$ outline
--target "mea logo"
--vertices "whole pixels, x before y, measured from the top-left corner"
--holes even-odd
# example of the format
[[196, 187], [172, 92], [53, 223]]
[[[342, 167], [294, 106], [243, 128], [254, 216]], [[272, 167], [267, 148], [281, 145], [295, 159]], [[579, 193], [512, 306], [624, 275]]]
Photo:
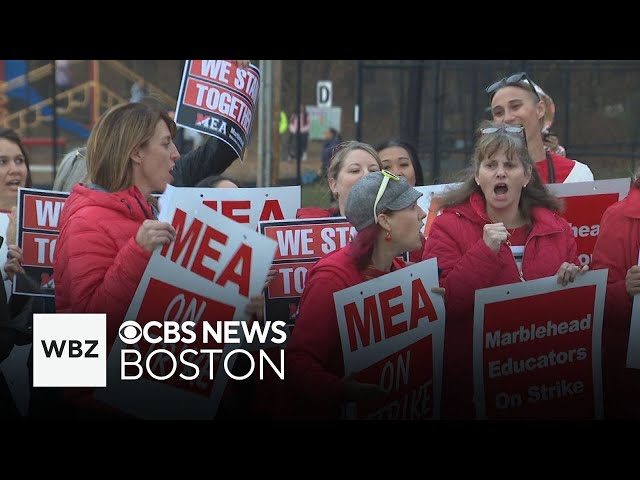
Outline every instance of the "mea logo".
[[106, 387], [106, 314], [33, 314], [33, 387]]

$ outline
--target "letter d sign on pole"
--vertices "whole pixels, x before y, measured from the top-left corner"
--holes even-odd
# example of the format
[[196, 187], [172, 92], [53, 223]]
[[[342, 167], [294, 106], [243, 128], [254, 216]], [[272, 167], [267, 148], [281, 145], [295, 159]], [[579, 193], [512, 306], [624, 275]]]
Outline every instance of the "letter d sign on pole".
[[322, 107], [331, 107], [332, 103], [332, 81], [317, 81], [317, 106]]

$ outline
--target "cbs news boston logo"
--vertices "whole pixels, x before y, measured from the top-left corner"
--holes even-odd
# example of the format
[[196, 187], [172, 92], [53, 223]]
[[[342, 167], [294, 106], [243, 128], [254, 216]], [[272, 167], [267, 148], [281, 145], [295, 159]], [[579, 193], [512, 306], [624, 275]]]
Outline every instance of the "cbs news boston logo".
[[33, 387], [106, 387], [106, 314], [33, 314]]

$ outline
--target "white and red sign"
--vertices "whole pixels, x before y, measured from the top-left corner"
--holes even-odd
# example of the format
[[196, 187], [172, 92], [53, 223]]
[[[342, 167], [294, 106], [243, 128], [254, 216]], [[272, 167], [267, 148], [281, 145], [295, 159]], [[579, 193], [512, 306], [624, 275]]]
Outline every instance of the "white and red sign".
[[444, 297], [431, 292], [431, 288], [438, 286], [437, 259], [430, 259], [334, 293], [334, 298], [341, 340], [345, 371], [345, 375], [352, 375], [359, 382], [379, 385], [388, 394], [383, 398], [347, 404], [347, 416], [360, 419], [430, 419], [439, 417], [445, 318]]
[[607, 270], [589, 271], [566, 286], [558, 285], [556, 276], [477, 290], [475, 296], [474, 327], [473, 339], [475, 403], [478, 419], [584, 419], [603, 418], [601, 355], [602, 327]]
[[627, 177], [619, 179], [600, 180], [589, 182], [554, 184], [547, 185], [551, 192], [564, 200], [565, 208], [561, 215], [570, 223], [576, 241], [578, 255], [581, 265], [588, 265], [591, 261], [592, 252], [599, 234], [601, 218], [605, 211], [609, 206], [626, 197], [630, 188], [630, 181]]
[[330, 218], [285, 220], [279, 221], [260, 221], [260, 230], [263, 235], [275, 241], [277, 246], [273, 267], [276, 271], [276, 275], [265, 293], [265, 320], [282, 320], [288, 323], [293, 323], [299, 301], [305, 286], [306, 275], [316, 262], [327, 255], [347, 245], [352, 237], [356, 234], [355, 228], [350, 225], [343, 216]]
[[243, 158], [253, 122], [260, 85], [260, 72], [253, 64], [245, 69], [238, 68], [235, 62], [228, 60], [186, 60], [176, 110], [176, 123], [180, 125], [220, 139], [233, 148], [239, 158]]
[[[151, 321], [192, 321], [199, 325], [204, 321], [210, 322], [249, 319], [245, 309], [251, 297], [261, 294], [276, 248], [275, 242], [209, 208], [202, 206], [201, 200], [194, 200], [188, 189], [176, 189], [171, 198], [165, 199], [159, 220], [171, 222], [177, 233], [175, 241], [154, 252], [144, 273], [125, 318], [143, 325]], [[186, 382], [175, 375], [169, 380], [160, 382], [144, 376], [134, 382], [123, 382], [120, 377], [122, 340], [118, 338], [108, 358], [107, 388], [99, 392], [98, 397], [140, 418], [212, 418], [215, 414], [228, 377], [216, 368], [232, 348], [228, 345], [207, 343], [206, 349], [224, 348], [222, 355], [215, 359], [215, 372], [200, 368], [201, 377]], [[143, 357], [154, 349], [144, 343], [139, 347]], [[209, 362], [208, 355], [201, 353], [193, 363]], [[199, 335], [195, 343], [188, 347], [197, 349], [203, 346]], [[154, 348], [165, 348], [161, 342]], [[182, 405], [180, 411], [176, 412], [176, 405]]]
[[20, 188], [18, 196], [17, 223], [17, 243], [23, 250], [23, 260], [22, 264], [26, 275], [17, 275], [13, 283], [13, 293], [34, 296], [54, 297], [55, 293], [53, 278], [53, 261], [59, 230], [58, 224], [64, 205], [69, 193], [27, 188]]
[[180, 205], [184, 208], [191, 208], [197, 210], [203, 204], [209, 209], [220, 213], [226, 217], [245, 225], [252, 229], [257, 231], [260, 221], [269, 221], [295, 218], [296, 212], [300, 207], [301, 197], [301, 186], [246, 188], [208, 188], [174, 187], [169, 184], [160, 199], [161, 215], [165, 205], [171, 203], [176, 194], [180, 196]]

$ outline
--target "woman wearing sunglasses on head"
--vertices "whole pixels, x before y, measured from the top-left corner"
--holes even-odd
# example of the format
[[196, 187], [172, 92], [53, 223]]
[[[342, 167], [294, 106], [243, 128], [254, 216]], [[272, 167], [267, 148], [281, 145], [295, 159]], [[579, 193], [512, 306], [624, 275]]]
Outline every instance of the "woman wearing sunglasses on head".
[[[350, 244], [320, 260], [309, 271], [299, 307], [299, 316], [287, 347], [286, 363], [287, 379], [287, 414], [296, 417], [339, 418], [342, 402], [379, 396], [382, 392], [378, 385], [364, 384], [345, 378], [340, 336], [333, 293], [404, 267], [405, 263], [397, 257], [402, 253], [420, 247], [422, 235], [420, 231], [426, 214], [416, 203], [422, 194], [410, 186], [405, 178], [383, 171], [370, 173], [359, 180], [352, 188], [346, 206], [346, 217], [359, 233]], [[438, 293], [442, 293], [442, 289], [433, 289]]]
[[441, 215], [435, 219], [424, 247], [423, 260], [437, 257], [441, 284], [446, 290], [445, 301], [447, 313], [445, 335], [442, 411], [443, 418], [473, 418], [472, 345], [473, 321], [475, 290], [556, 275], [559, 283], [565, 285], [589, 267], [578, 268], [575, 239], [568, 222], [558, 215], [561, 204], [542, 184], [529, 155], [522, 127], [487, 122], [481, 124], [470, 167], [462, 179], [462, 185], [441, 197], [443, 208]]
[[354, 141], [347, 141], [336, 146], [333, 151], [330, 164], [327, 173], [327, 179], [333, 201], [336, 205], [329, 208], [311, 207], [299, 208], [295, 217], [301, 219], [335, 217], [344, 216], [348, 197], [352, 187], [359, 179], [371, 172], [380, 171], [382, 167], [378, 154], [369, 144]]
[[524, 71], [503, 78], [493, 83], [485, 89], [489, 97], [493, 121], [510, 124], [519, 124], [524, 126], [526, 133], [529, 154], [534, 161], [537, 170], [543, 183], [563, 183], [593, 181], [594, 177], [588, 166], [579, 162], [564, 157], [545, 149], [542, 131], [545, 119], [546, 106], [535, 88], [535, 84]]
[[[410, 143], [400, 139], [386, 139], [377, 144], [375, 148], [379, 155], [383, 168], [399, 176], [405, 177], [411, 186], [420, 186], [424, 185], [424, 178], [422, 169], [416, 149]], [[409, 259], [413, 262], [417, 262], [421, 260], [422, 252], [422, 245], [421, 248], [410, 252]], [[422, 242], [424, 245], [424, 237]]]

